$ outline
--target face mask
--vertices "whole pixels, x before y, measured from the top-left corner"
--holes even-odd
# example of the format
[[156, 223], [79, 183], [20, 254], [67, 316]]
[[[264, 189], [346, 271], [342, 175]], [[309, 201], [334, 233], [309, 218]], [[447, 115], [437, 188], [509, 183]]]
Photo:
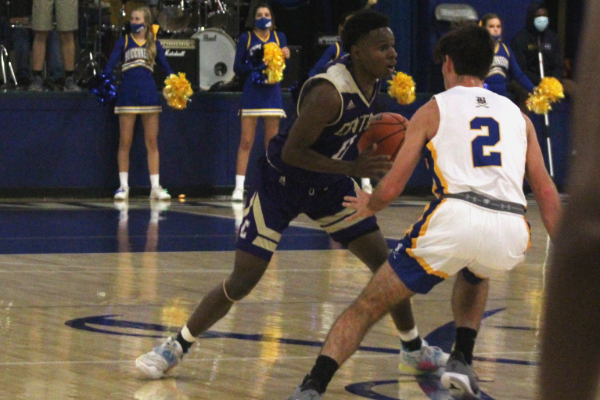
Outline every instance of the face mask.
[[142, 32], [145, 27], [145, 24], [130, 24], [131, 28], [131, 31], [134, 33], [138, 33]]
[[501, 35], [492, 35], [492, 36], [495, 41], [499, 41], [501, 37]]
[[548, 24], [548, 17], [544, 16], [539, 16], [534, 19], [534, 25], [536, 29], [540, 32], [542, 32], [547, 28]]
[[268, 18], [264, 17], [261, 18], [254, 21], [254, 25], [259, 29], [264, 30], [270, 28], [272, 23], [272, 20]]

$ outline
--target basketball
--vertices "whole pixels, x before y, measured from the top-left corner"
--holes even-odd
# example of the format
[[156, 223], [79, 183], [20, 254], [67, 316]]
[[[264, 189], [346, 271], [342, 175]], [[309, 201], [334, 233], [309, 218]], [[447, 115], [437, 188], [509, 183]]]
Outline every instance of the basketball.
[[377, 148], [373, 155], [389, 155], [392, 162], [398, 153], [405, 139], [405, 133], [409, 120], [400, 114], [388, 112], [384, 112], [371, 117], [368, 129], [362, 135], [357, 145], [360, 152], [368, 148], [373, 144], [377, 144]]

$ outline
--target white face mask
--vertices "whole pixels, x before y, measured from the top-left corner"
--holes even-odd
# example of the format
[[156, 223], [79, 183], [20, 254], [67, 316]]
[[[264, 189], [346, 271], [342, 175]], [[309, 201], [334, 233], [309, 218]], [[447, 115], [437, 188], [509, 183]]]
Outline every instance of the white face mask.
[[536, 29], [540, 32], [542, 32], [547, 28], [548, 24], [548, 17], [544, 16], [541, 16], [534, 18], [534, 25]]

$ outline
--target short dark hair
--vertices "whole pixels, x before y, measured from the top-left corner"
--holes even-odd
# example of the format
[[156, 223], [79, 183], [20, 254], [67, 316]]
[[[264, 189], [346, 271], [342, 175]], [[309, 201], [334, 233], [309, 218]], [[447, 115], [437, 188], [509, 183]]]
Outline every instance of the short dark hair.
[[372, 31], [377, 29], [389, 27], [390, 26], [388, 17], [372, 10], [364, 9], [354, 13], [344, 25], [342, 36], [342, 42], [344, 50], [349, 53], [352, 46], [368, 35]]
[[455, 70], [458, 75], [466, 75], [475, 76], [483, 80], [489, 72], [493, 60], [495, 45], [493, 39], [487, 30], [483, 27], [472, 25], [468, 25], [452, 31], [441, 38], [436, 45], [434, 51], [434, 60], [438, 63], [443, 63], [446, 55], [452, 60]]
[[481, 26], [485, 28], [487, 26], [487, 22], [490, 20], [494, 19], [498, 19], [502, 26], [502, 20], [497, 14], [493, 13], [488, 13], [484, 15], [481, 20]]

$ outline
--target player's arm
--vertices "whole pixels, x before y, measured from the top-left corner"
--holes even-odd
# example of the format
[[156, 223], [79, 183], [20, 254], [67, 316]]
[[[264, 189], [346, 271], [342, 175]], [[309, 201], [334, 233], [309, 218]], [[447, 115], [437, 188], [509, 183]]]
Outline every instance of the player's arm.
[[311, 148], [327, 125], [337, 119], [342, 111], [342, 99], [332, 83], [323, 80], [315, 85], [306, 96], [301, 105], [300, 114], [291, 129], [287, 140], [282, 151], [282, 160], [290, 165], [310, 171], [376, 178], [387, 171], [390, 165], [387, 156], [377, 156], [369, 157], [369, 153], [361, 155], [358, 159], [352, 161], [336, 160], [320, 154]]
[[551, 238], [553, 239], [556, 232], [556, 228], [562, 212], [562, 207], [558, 193], [555, 185], [548, 173], [545, 166], [543, 156], [539, 145], [534, 126], [529, 118], [523, 114], [526, 123], [527, 137], [526, 170], [526, 178], [533, 192], [535, 198], [539, 206], [543, 223]]
[[359, 190], [356, 197], [345, 197], [344, 206], [356, 209], [356, 213], [350, 216], [348, 220], [367, 217], [387, 207], [404, 189], [417, 164], [420, 159], [422, 150], [426, 142], [434, 137], [439, 127], [439, 109], [435, 100], [431, 100], [419, 109], [411, 119], [406, 132], [404, 143], [401, 148], [390, 171], [384, 177], [377, 186], [371, 196]]

